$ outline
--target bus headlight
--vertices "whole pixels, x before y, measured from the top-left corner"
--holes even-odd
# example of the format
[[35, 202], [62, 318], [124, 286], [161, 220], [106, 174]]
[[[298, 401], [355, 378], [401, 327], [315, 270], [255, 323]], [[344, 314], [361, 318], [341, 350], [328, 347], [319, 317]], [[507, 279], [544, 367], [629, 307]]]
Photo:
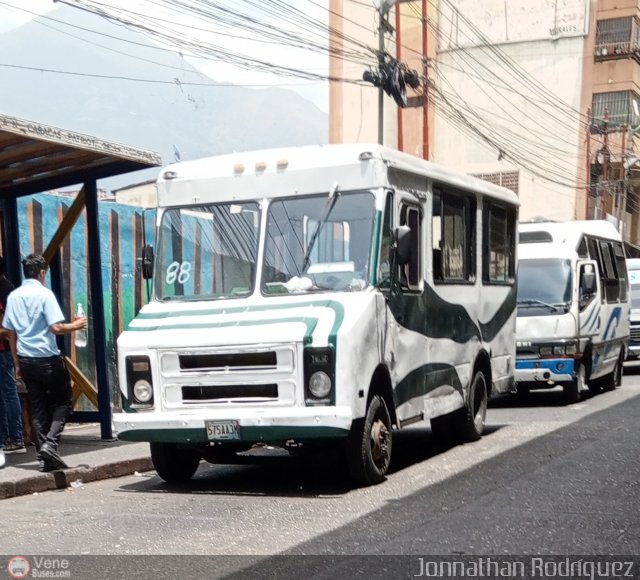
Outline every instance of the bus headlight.
[[153, 391], [152, 386], [147, 380], [141, 379], [136, 382], [133, 387], [133, 393], [134, 397], [138, 402], [147, 404], [151, 399], [153, 395]]
[[125, 361], [129, 403], [134, 408], [152, 408], [154, 403], [153, 392], [153, 384], [150, 360], [148, 356], [140, 355], [126, 357]]
[[304, 358], [305, 404], [310, 406], [325, 405], [335, 405], [335, 355], [332, 347], [308, 347], [304, 349]]
[[324, 371], [317, 371], [310, 376], [309, 383], [309, 390], [314, 397], [319, 398], [323, 398], [327, 397], [331, 390], [331, 379]]

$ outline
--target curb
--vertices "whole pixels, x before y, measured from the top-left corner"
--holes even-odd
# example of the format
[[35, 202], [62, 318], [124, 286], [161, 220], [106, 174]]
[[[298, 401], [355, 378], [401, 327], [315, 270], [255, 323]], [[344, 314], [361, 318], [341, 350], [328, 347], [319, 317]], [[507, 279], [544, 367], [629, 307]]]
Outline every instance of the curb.
[[52, 490], [71, 487], [72, 482], [80, 481], [84, 483], [130, 475], [136, 472], [150, 471], [154, 469], [150, 457], [143, 457], [90, 466], [87, 465], [35, 475], [14, 481], [0, 482], [0, 500]]

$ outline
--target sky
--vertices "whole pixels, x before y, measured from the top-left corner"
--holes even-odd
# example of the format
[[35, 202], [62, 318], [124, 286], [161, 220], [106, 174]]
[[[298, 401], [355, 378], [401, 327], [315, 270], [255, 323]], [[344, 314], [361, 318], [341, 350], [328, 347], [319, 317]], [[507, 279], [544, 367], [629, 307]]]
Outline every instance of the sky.
[[[251, 55], [258, 55], [260, 59], [273, 63], [326, 75], [328, 71], [328, 59], [326, 55], [300, 49], [296, 49], [275, 43], [254, 42], [246, 38], [246, 34], [238, 31], [245, 38], [239, 39], [232, 36], [212, 35], [211, 30], [207, 31], [208, 24], [202, 20], [188, 20], [184, 16], [174, 12], [163, 12], [156, 6], [153, 10], [156, 17], [172, 22], [172, 27], [179, 33], [201, 38], [207, 42], [211, 42], [210, 38], [215, 38], [215, 43], [233, 52]], [[328, 113], [328, 86], [326, 82], [299, 79], [250, 70], [208, 59], [190, 58], [185, 54], [188, 61], [214, 80], [259, 88], [263, 86], [277, 86], [294, 90], [323, 110]], [[51, 0], [0, 0], [0, 33], [6, 32], [27, 22], [35, 16], [30, 13], [45, 14], [62, 5]], [[308, 16], [326, 24], [328, 17], [328, 0], [287, 0], [288, 3], [303, 10]], [[153, 3], [148, 0], [106, 0], [102, 5], [109, 5], [149, 14]], [[269, 19], [269, 15], [259, 15], [253, 10], [252, 15], [261, 20]], [[237, 7], [240, 3], [236, 0], [227, 0], [228, 7]], [[33, 66], [38, 66], [37, 55], [33, 55]], [[275, 26], [282, 26], [281, 22], [274, 22]]]

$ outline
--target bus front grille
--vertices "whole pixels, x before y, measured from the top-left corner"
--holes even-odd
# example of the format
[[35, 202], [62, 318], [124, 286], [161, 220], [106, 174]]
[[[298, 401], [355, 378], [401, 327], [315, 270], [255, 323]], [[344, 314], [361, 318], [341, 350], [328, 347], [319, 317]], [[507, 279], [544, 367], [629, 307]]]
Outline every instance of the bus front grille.
[[182, 400], [185, 402], [194, 402], [210, 400], [227, 400], [250, 399], [278, 399], [278, 384], [230, 384], [228, 385], [186, 386], [182, 386]]

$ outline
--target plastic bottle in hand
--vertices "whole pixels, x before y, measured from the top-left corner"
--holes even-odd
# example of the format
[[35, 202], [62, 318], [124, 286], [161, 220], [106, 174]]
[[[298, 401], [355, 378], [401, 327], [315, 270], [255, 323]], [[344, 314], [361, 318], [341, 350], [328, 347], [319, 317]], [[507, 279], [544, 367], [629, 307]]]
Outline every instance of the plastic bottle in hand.
[[[74, 336], [74, 343], [76, 347], [86, 347], [87, 343], [87, 332], [86, 328], [79, 330], [75, 331]], [[82, 304], [78, 302], [76, 312], [76, 317], [86, 317]]]

